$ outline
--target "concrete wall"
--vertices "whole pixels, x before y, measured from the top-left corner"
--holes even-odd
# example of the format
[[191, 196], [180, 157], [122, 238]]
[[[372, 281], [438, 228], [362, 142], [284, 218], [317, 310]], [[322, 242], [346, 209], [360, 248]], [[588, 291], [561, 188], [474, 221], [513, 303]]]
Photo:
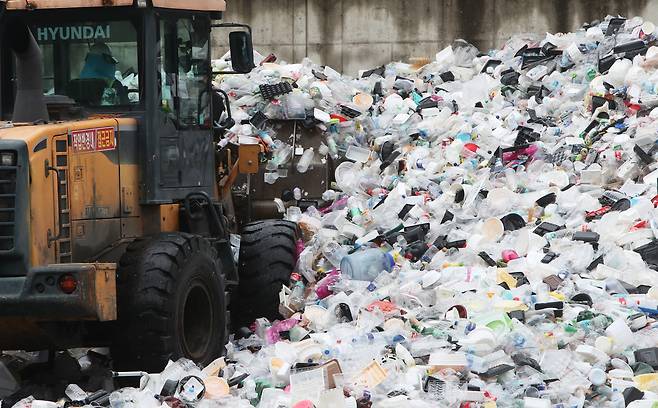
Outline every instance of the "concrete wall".
[[228, 6], [225, 21], [249, 23], [253, 28], [255, 48], [265, 54], [273, 52], [281, 59], [290, 62], [298, 62], [305, 56], [349, 74], [355, 74], [358, 70], [377, 66], [395, 60], [407, 60], [412, 57], [424, 57], [433, 58], [436, 52], [458, 38], [464, 38], [484, 50], [502, 45], [512, 34], [523, 32], [564, 32], [576, 29], [584, 22], [602, 18], [608, 14], [630, 16], [640, 15], [658, 24], [658, 0], [227, 0]]

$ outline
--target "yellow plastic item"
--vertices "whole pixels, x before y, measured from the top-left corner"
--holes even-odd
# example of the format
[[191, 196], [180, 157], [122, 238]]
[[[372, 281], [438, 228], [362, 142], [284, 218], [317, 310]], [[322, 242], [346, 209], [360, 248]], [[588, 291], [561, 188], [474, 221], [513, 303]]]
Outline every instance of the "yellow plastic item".
[[639, 375], [634, 377], [634, 381], [636, 384], [638, 389], [642, 391], [647, 391], [658, 392], [658, 373], [651, 373]]

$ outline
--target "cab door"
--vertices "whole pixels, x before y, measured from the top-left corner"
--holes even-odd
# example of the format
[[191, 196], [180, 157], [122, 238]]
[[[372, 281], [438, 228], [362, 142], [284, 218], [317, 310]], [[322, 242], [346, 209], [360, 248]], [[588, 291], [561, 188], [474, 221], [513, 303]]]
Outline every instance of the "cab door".
[[213, 164], [212, 122], [210, 104], [210, 22], [207, 16], [194, 15], [182, 16], [175, 14], [165, 13], [160, 17], [159, 24], [160, 98], [161, 102], [159, 114], [163, 116], [159, 132], [161, 186], [166, 189], [187, 189], [205, 187], [213, 183]]

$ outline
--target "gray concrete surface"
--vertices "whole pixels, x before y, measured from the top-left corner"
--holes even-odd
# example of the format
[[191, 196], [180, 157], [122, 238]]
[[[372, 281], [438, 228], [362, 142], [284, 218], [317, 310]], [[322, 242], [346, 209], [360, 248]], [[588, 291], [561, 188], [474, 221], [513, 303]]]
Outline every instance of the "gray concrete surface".
[[280, 59], [298, 63], [305, 55], [320, 63], [329, 65], [342, 72], [354, 74], [360, 69], [377, 66], [393, 60], [407, 60], [414, 57], [433, 58], [436, 52], [458, 37], [472, 42], [483, 50], [502, 45], [512, 34], [524, 32], [566, 32], [578, 28], [583, 22], [603, 18], [608, 14], [630, 16], [639, 15], [658, 23], [658, 0], [227, 0], [228, 6], [225, 21], [245, 22], [253, 26], [255, 48], [264, 53], [274, 52]]

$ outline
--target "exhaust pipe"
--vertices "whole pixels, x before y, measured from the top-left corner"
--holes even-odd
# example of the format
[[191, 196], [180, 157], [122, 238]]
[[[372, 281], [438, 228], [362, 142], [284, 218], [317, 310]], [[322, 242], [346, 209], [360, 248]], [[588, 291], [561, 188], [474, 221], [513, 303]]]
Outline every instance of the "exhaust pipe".
[[43, 93], [43, 82], [42, 53], [34, 37], [26, 24], [21, 19], [10, 19], [6, 26], [4, 35], [9, 45], [16, 57], [16, 85], [17, 89], [12, 119], [15, 123], [24, 122], [32, 123], [39, 121], [48, 121], [49, 117]]

